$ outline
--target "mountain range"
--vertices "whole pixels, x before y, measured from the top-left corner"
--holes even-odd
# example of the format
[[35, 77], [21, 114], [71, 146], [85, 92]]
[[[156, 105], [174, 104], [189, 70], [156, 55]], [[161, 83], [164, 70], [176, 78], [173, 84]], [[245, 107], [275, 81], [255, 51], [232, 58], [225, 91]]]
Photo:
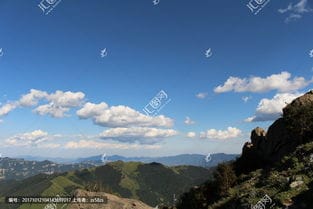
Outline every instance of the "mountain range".
[[106, 165], [85, 169], [50, 175], [45, 174], [41, 174], [22, 180], [6, 180], [0, 181], [0, 203], [2, 200], [1, 209], [41, 209], [46, 206], [42, 204], [24, 204], [10, 205], [2, 203], [6, 196], [54, 196], [58, 195], [63, 196], [74, 196], [78, 189], [87, 192], [96, 192], [100, 193], [105, 192], [119, 197], [137, 199], [151, 206], [155, 206], [160, 204], [173, 205], [180, 195], [187, 191], [194, 186], [203, 183], [212, 177], [212, 170], [200, 167], [190, 166], [180, 166], [170, 167], [157, 163], [152, 163], [146, 164], [138, 162], [127, 162], [118, 161], [107, 163]]
[[227, 161], [234, 160], [240, 155], [234, 154], [215, 153], [217, 154], [202, 155], [200, 154], [183, 154], [174, 156], [154, 157], [126, 157], [118, 155], [107, 156], [106, 154], [93, 156], [82, 158], [75, 159], [57, 158], [53, 158], [30, 156], [19, 156], [19, 158], [32, 161], [41, 161], [48, 160], [56, 163], [65, 164], [85, 163], [89, 164], [98, 165], [102, 165], [108, 162], [120, 161], [129, 162], [135, 162], [150, 163], [155, 162], [160, 163], [167, 166], [188, 165], [198, 166], [203, 167], [213, 167], [221, 163]]

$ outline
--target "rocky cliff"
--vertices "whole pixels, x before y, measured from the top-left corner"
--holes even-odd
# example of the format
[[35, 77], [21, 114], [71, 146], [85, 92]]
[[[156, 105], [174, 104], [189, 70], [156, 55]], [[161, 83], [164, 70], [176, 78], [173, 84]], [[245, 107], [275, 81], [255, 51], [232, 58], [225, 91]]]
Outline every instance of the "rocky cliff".
[[264, 168], [273, 166], [277, 162], [285, 155], [295, 150], [297, 146], [308, 142], [313, 141], [313, 91], [311, 91], [293, 101], [284, 108], [282, 117], [277, 120], [269, 127], [267, 132], [263, 129], [259, 127], [255, 128], [251, 133], [251, 142], [246, 142], [243, 148], [242, 155], [237, 161], [237, 172], [248, 172], [260, 168]]

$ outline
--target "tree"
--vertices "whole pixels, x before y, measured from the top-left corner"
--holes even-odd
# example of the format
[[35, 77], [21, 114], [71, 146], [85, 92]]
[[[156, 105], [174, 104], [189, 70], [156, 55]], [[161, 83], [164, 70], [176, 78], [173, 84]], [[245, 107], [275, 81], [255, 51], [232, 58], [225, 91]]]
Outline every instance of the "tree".
[[215, 181], [216, 185], [216, 191], [219, 196], [226, 196], [230, 188], [235, 185], [237, 178], [232, 164], [222, 163], [223, 164], [219, 164], [215, 173], [214, 174]]

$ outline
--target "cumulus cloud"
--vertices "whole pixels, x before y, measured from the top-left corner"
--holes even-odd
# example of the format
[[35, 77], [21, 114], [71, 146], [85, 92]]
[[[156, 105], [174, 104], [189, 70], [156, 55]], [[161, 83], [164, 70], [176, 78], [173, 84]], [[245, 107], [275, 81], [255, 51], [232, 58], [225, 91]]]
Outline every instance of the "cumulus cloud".
[[196, 97], [200, 99], [205, 99], [208, 95], [208, 93], [203, 92], [199, 92], [201, 93], [196, 94]]
[[49, 102], [49, 104], [41, 105], [37, 107], [34, 111], [40, 115], [49, 115], [53, 117], [59, 118], [64, 117], [66, 112], [68, 112], [71, 108], [80, 106], [83, 102], [85, 95], [84, 93], [80, 92], [72, 92], [68, 91], [66, 92], [60, 91], [56, 91], [55, 93], [48, 95], [45, 97]]
[[71, 108], [80, 106], [83, 102], [85, 95], [81, 92], [69, 92], [71, 91], [64, 92], [59, 90], [52, 94], [48, 94], [47, 92], [34, 89], [31, 89], [29, 93], [22, 95], [20, 99], [16, 101], [7, 103], [1, 106], [0, 107], [0, 117], [8, 114], [15, 109], [21, 107], [30, 107], [37, 106], [40, 101], [44, 102], [48, 102], [48, 104], [43, 104], [35, 108], [34, 112], [41, 115], [49, 115], [53, 117], [64, 117], [66, 112], [68, 112]]
[[94, 104], [89, 102], [85, 104], [84, 107], [77, 111], [77, 115], [82, 119], [86, 119], [95, 117], [101, 115], [104, 111], [108, 109], [108, 105], [107, 104], [103, 102], [99, 104]]
[[38, 104], [39, 100], [40, 100], [47, 97], [48, 95], [48, 93], [47, 92], [34, 89], [31, 89], [29, 93], [22, 96], [18, 102], [20, 106], [34, 106]]
[[86, 119], [91, 118], [95, 124], [105, 127], [147, 127], [171, 127], [173, 124], [173, 120], [162, 115], [153, 117], [145, 115], [129, 107], [120, 105], [121, 106], [114, 106], [108, 107], [105, 103], [95, 104], [90, 103], [86, 103], [81, 109], [77, 111], [77, 115], [82, 119]]
[[196, 137], [196, 133], [194, 132], [188, 132], [187, 135], [188, 138], [192, 138]]
[[249, 78], [229, 77], [223, 85], [217, 86], [214, 90], [215, 93], [222, 93], [234, 91], [235, 92], [252, 92], [256, 93], [267, 92], [272, 90], [276, 90], [280, 92], [286, 92], [295, 91], [299, 89], [303, 88], [312, 83], [312, 80], [309, 81], [302, 77], [297, 77], [291, 78], [291, 74], [288, 72], [282, 72], [279, 74], [274, 74], [269, 76], [265, 78], [257, 77], [254, 76]]
[[247, 122], [270, 121], [275, 120], [281, 116], [282, 114], [282, 110], [286, 105], [290, 103], [296, 98], [302, 95], [301, 93], [278, 93], [271, 99], [263, 98], [259, 103], [254, 116], [250, 117], [245, 120]]
[[184, 122], [186, 125], [190, 125], [195, 124], [195, 120], [194, 122], [190, 117], [187, 116]]
[[153, 150], [155, 149], [159, 149], [162, 147], [159, 145], [146, 145], [136, 144], [114, 143], [100, 142], [93, 140], [81, 140], [77, 142], [75, 141], [71, 141], [65, 144], [65, 148], [68, 149], [118, 149], [123, 150], [136, 149], [134, 150], [143, 149]]
[[200, 134], [200, 138], [217, 139], [229, 139], [236, 138], [240, 136], [241, 136], [242, 132], [241, 130], [234, 127], [228, 127], [227, 130], [222, 130], [210, 129], [205, 132], [201, 132]]
[[7, 145], [20, 146], [36, 146], [39, 144], [48, 140], [48, 133], [41, 130], [35, 130], [35, 131], [27, 133], [19, 134], [16, 135], [7, 139], [6, 142]]
[[283, 9], [279, 9], [278, 12], [282, 14], [283, 14], [287, 13], [288, 15], [285, 20], [286, 23], [288, 23], [295, 20], [302, 18], [303, 14], [311, 12], [313, 12], [313, 8], [312, 10], [308, 5], [308, 1], [306, 0], [299, 0], [299, 2], [295, 4], [290, 3], [287, 7]]
[[114, 128], [106, 130], [100, 134], [100, 138], [103, 139], [111, 139], [123, 142], [138, 142], [144, 144], [153, 144], [157, 142], [161, 139], [171, 137], [177, 135], [177, 131], [176, 131], [172, 129], [159, 129], [155, 128], [139, 127], [132, 127], [130, 128]]

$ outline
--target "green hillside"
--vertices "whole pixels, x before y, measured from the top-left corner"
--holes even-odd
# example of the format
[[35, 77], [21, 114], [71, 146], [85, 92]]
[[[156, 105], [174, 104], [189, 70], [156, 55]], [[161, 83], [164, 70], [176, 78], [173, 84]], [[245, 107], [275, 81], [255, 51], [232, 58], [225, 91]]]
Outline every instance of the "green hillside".
[[[88, 169], [60, 174], [50, 175], [45, 175], [41, 174], [21, 181], [12, 181], [14, 180], [0, 182], [0, 197], [3, 202], [5, 196], [9, 195], [14, 196], [58, 196], [70, 196], [78, 188], [93, 192], [107, 192], [122, 197], [136, 199], [140, 200], [152, 206], [162, 203], [165, 204], [173, 204], [173, 194], [178, 196], [187, 191], [194, 186], [203, 183], [211, 177], [211, 171], [200, 167], [188, 166], [169, 167], [156, 163], [145, 164], [136, 162], [129, 162], [125, 163], [121, 161], [116, 161], [108, 164], [104, 166]], [[11, 205], [1, 204], [0, 209], [42, 209], [45, 205], [36, 204], [30, 205]]]

